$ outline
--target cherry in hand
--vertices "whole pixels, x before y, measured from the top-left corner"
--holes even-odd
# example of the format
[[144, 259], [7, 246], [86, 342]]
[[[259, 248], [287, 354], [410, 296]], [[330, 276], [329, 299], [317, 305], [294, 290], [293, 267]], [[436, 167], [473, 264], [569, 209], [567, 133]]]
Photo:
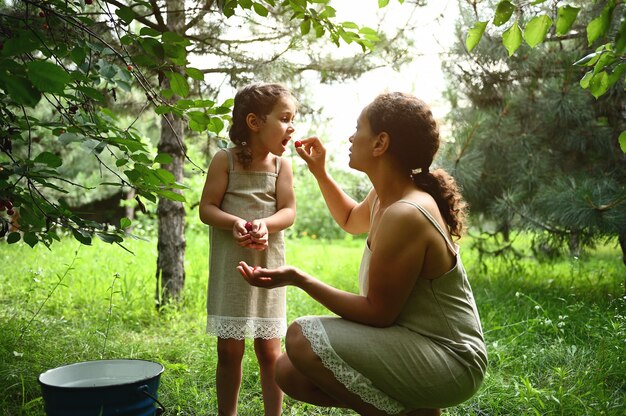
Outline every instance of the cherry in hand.
[[298, 148], [302, 146], [302, 142], [298, 140], [297, 139], [294, 143], [294, 145], [297, 149]]
[[253, 226], [251, 222], [246, 222], [244, 226], [248, 232], [252, 231]]

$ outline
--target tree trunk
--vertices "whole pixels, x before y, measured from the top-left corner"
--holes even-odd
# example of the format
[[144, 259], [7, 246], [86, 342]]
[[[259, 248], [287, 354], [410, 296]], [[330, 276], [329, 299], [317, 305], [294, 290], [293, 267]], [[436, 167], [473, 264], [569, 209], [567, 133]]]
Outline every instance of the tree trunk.
[[[157, 208], [158, 224], [158, 252], [156, 274], [156, 304], [160, 306], [174, 300], [178, 300], [184, 287], [185, 276], [184, 259], [186, 244], [184, 232], [185, 224], [185, 210], [182, 203], [160, 197]], [[161, 135], [158, 147], [159, 153], [168, 153], [172, 158], [171, 164], [161, 166], [172, 173], [178, 183], [183, 183], [185, 152], [183, 137], [184, 129], [183, 120], [171, 113], [167, 113], [161, 119]], [[167, 0], [167, 25], [169, 30], [178, 34], [184, 26], [184, 13], [179, 12], [184, 9], [184, 0]], [[170, 87], [168, 78], [163, 76], [161, 84], [163, 90]], [[175, 101], [178, 97], [173, 97], [171, 101]]]
[[[183, 289], [185, 278], [184, 259], [186, 244], [184, 232], [185, 224], [185, 210], [182, 203], [164, 198], [160, 198], [157, 206], [158, 226], [158, 252], [156, 276], [157, 282], [157, 290], [156, 295], [157, 305], [161, 305], [173, 300], [178, 300]], [[171, 172], [179, 183], [183, 183], [184, 149], [179, 141], [183, 135], [183, 121], [170, 113], [163, 117], [161, 129], [161, 139], [158, 145], [158, 153], [166, 153], [172, 156], [173, 162], [162, 167]]]

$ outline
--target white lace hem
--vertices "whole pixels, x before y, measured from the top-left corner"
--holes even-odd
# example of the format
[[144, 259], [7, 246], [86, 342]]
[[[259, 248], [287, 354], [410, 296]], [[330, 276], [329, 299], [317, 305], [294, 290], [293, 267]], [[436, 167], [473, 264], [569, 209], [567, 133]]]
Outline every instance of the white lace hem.
[[334, 350], [331, 345], [323, 325], [318, 317], [311, 316], [296, 319], [295, 321], [301, 326], [303, 335], [308, 339], [311, 344], [313, 350], [320, 358], [324, 366], [332, 372], [337, 380], [343, 384], [348, 390], [357, 395], [364, 401], [389, 414], [396, 414], [405, 410], [405, 406], [375, 387], [369, 379], [347, 364]]
[[286, 335], [287, 323], [285, 318], [262, 318], [217, 316], [209, 315], [207, 318], [207, 323], [206, 332], [221, 338], [232, 338], [240, 340], [247, 338], [258, 338], [265, 339], [282, 338]]

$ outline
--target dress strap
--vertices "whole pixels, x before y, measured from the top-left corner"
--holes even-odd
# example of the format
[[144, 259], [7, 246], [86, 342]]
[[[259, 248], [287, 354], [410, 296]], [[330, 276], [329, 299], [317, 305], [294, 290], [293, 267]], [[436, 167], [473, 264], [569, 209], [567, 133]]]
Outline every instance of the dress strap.
[[232, 155], [230, 150], [226, 148], [222, 148], [221, 150], [225, 152], [226, 152], [228, 160], [228, 166], [229, 172], [232, 172], [234, 168], [233, 160]]
[[282, 158], [279, 156], [277, 156], [276, 159], [276, 174], [279, 174], [280, 171]]
[[420, 210], [423, 215], [432, 223], [442, 236], [446, 242], [450, 250], [456, 255], [458, 254], [456, 247], [449, 238], [446, 232], [443, 230], [441, 226], [433, 217], [427, 210], [418, 204], [411, 201], [401, 200], [397, 202], [403, 202], [413, 206], [419, 210]]
[[370, 209], [370, 224], [372, 223], [373, 219], [374, 211], [376, 204], [379, 200], [379, 199], [376, 193], [376, 196], [374, 197], [374, 201], [373, 201], [371, 206]]

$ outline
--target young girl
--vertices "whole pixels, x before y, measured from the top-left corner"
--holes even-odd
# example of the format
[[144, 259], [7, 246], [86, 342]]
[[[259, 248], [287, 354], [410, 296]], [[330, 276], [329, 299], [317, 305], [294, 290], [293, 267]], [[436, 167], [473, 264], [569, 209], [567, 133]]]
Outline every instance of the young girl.
[[274, 291], [249, 286], [235, 270], [240, 260], [244, 260], [250, 264], [273, 268], [285, 264], [283, 230], [293, 224], [296, 212], [292, 170], [289, 160], [281, 157], [294, 133], [293, 121], [296, 110], [296, 100], [285, 87], [275, 84], [255, 84], [243, 88], [235, 96], [230, 137], [235, 146], [218, 152], [213, 158], [209, 168], [200, 203], [199, 214], [202, 221], [210, 226], [210, 265], [207, 310], [207, 332], [217, 336], [217, 358], [216, 383], [219, 415], [236, 415], [238, 394], [241, 382], [245, 338], [253, 338], [255, 351], [259, 364], [265, 415], [277, 415], [281, 414], [283, 394], [274, 380], [274, 366], [281, 349], [280, 340], [286, 333], [286, 309], [285, 290]]

